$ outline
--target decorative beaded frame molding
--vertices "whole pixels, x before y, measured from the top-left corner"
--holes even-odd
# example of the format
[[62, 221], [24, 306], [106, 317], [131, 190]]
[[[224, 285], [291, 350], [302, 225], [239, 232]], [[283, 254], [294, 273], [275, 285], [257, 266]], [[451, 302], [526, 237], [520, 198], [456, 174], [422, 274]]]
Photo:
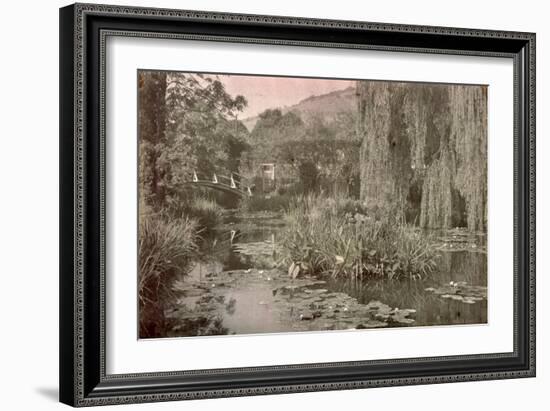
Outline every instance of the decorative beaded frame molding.
[[[60, 206], [61, 210], [60, 301], [60, 401], [75, 406], [85, 406], [358, 388], [528, 377], [535, 376], [535, 34], [529, 33], [298, 18], [84, 4], [77, 4], [60, 9]], [[105, 51], [107, 36], [144, 37], [357, 49], [512, 58], [514, 62], [514, 352], [475, 355], [240, 368], [109, 375], [105, 371]]]

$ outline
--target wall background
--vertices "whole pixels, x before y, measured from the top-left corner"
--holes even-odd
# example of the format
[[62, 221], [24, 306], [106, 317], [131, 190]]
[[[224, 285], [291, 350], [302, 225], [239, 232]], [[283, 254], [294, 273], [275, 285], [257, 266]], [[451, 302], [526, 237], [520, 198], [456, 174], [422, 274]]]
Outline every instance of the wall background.
[[[0, 102], [0, 315], [0, 366], [0, 408], [8, 410], [45, 410], [66, 408], [57, 402], [58, 289], [58, 7], [65, 5], [65, 1], [33, 1], [4, 3], [1, 29]], [[544, 178], [550, 171], [550, 162], [544, 160], [550, 152], [549, 142], [550, 122], [544, 114], [550, 111], [550, 89], [548, 79], [550, 56], [550, 28], [547, 24], [545, 2], [525, 0], [520, 3], [502, 0], [482, 2], [470, 0], [448, 3], [426, 0], [365, 3], [343, 0], [336, 2], [300, 2], [288, 0], [273, 2], [206, 0], [139, 0], [121, 1], [111, 0], [115, 4], [280, 15], [511, 30], [537, 32], [538, 194], [537, 198], [538, 220], [538, 293], [538, 375], [536, 379], [497, 381], [344, 391], [138, 405], [104, 409], [145, 409], [166, 410], [184, 407], [189, 410], [240, 409], [308, 409], [331, 410], [348, 406], [393, 409], [405, 407], [410, 410], [456, 410], [493, 408], [501, 410], [528, 409], [538, 410], [546, 400], [545, 389], [550, 386], [550, 357], [548, 353], [550, 300], [544, 298], [549, 285], [550, 254], [546, 250], [550, 241], [543, 235], [550, 227], [550, 217], [544, 212], [550, 205], [550, 190]]]

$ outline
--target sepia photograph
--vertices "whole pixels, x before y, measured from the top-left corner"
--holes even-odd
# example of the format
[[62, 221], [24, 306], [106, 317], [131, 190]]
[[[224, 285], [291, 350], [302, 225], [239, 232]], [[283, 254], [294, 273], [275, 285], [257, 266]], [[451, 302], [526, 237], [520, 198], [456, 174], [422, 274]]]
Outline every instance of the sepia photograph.
[[343, 79], [145, 70], [137, 71], [138, 121], [138, 335], [140, 339], [342, 330], [380, 329], [394, 327], [452, 326], [487, 323], [487, 126], [487, 85], [408, 82], [367, 79]]

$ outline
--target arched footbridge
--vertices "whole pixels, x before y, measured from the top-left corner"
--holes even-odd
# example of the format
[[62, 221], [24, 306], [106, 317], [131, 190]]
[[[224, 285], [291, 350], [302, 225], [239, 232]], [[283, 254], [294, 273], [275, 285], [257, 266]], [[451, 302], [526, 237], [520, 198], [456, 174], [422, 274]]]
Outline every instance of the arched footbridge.
[[252, 196], [252, 191], [251, 186], [247, 179], [237, 173], [231, 172], [227, 173], [213, 172], [207, 173], [196, 170], [193, 170], [186, 183], [195, 186], [206, 187], [226, 192], [243, 197], [248, 196]]

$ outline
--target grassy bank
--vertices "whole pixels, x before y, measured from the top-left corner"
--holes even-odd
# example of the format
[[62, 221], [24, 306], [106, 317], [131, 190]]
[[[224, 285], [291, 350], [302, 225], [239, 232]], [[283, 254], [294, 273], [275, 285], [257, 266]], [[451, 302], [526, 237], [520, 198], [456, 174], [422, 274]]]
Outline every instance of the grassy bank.
[[164, 314], [165, 307], [171, 296], [171, 285], [176, 277], [187, 273], [197, 252], [199, 239], [198, 232], [199, 225], [196, 219], [184, 218], [171, 218], [158, 214], [147, 214], [140, 217], [139, 234], [139, 276], [138, 280], [140, 317], [140, 337], [144, 338], [149, 337], [161, 336], [166, 329]]

